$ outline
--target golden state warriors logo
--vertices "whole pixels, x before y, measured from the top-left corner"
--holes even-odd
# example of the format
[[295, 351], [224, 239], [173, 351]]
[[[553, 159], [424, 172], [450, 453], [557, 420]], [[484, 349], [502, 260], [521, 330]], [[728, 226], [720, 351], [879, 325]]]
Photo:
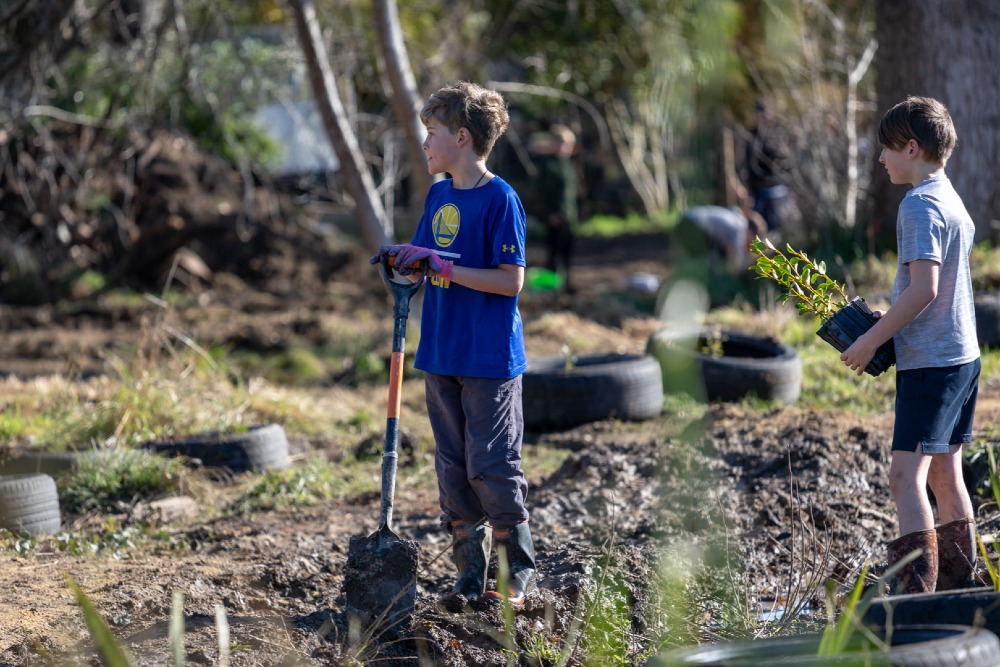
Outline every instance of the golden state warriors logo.
[[460, 226], [460, 214], [458, 208], [452, 204], [446, 204], [439, 209], [434, 216], [432, 222], [432, 228], [436, 244], [440, 247], [449, 247], [454, 241], [458, 234]]

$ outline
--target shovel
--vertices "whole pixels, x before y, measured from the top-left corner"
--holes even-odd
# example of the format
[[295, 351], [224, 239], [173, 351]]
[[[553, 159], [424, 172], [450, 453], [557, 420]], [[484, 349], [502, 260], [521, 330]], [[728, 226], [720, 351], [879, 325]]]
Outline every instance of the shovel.
[[394, 297], [394, 327], [382, 476], [380, 521], [377, 530], [369, 536], [357, 535], [351, 537], [343, 585], [348, 616], [355, 629], [367, 628], [376, 622], [391, 634], [398, 634], [398, 630], [407, 625], [415, 605], [419, 547], [416, 541], [401, 539], [392, 529], [392, 515], [397, 465], [398, 423], [400, 409], [405, 335], [410, 299], [422, 285], [427, 272], [427, 263], [423, 262], [420, 280], [398, 283], [391, 279], [393, 258], [382, 255], [380, 267], [382, 278]]

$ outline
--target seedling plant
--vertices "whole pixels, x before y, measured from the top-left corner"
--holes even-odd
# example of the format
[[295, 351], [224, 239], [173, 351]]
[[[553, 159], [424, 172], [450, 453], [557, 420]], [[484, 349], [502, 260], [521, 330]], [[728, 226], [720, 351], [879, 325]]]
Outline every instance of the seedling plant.
[[826, 322], [849, 301], [844, 287], [827, 274], [825, 262], [812, 260], [805, 252], [796, 250], [788, 243], [784, 252], [775, 247], [770, 240], [757, 237], [751, 245], [751, 252], [759, 257], [750, 268], [761, 277], [771, 279], [784, 289], [776, 299], [781, 303], [792, 301], [797, 311], [804, 316], [814, 315]]

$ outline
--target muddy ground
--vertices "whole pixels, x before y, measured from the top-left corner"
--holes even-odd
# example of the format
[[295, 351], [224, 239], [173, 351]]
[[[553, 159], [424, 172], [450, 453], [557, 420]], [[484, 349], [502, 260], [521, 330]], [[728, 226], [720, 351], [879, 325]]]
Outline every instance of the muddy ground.
[[[760, 410], [731, 405], [711, 405], [704, 415], [667, 411], [658, 419], [640, 423], [599, 422], [557, 433], [528, 435], [526, 449], [546, 442], [571, 452], [556, 473], [540, 477], [528, 470], [532, 519], [541, 577], [540, 589], [514, 619], [522, 664], [553, 664], [561, 650], [572, 652], [569, 664], [579, 664], [579, 646], [609, 645], [624, 658], [614, 664], [639, 663], [654, 636], [688, 643], [734, 632], [741, 614], [753, 626], [759, 599], [782, 598], [820, 610], [823, 579], [852, 582], [862, 561], [881, 558], [881, 546], [895, 535], [886, 476], [892, 415], [859, 416], [847, 411], [807, 411], [793, 405]], [[415, 616], [397, 641], [388, 633], [365, 643], [349, 635], [341, 588], [350, 537], [376, 529], [380, 499], [372, 493], [307, 508], [200, 519], [200, 513], [152, 522], [164, 532], [157, 546], [125, 558], [72, 556], [58, 550], [37, 550], [27, 557], [0, 551], [0, 665], [46, 664], [39, 655], [53, 656], [58, 664], [94, 664], [96, 655], [63, 576], [69, 573], [91, 597], [116, 634], [141, 665], [174, 665], [167, 637], [172, 592], [185, 593], [187, 665], [218, 664], [216, 605], [223, 605], [230, 625], [231, 665], [317, 665], [370, 664], [505, 665], [503, 618], [498, 607], [478, 607], [460, 615], [442, 612], [434, 602], [452, 583], [453, 569], [438, 521], [434, 484], [407, 478], [408, 462], [403, 453], [394, 527], [403, 538], [418, 541], [421, 562]], [[561, 346], [545, 317], [572, 328], [596, 350], [640, 352], [657, 326], [650, 295], [628, 290], [624, 280], [635, 271], [666, 277], [664, 238], [630, 237], [614, 243], [588, 242], [579, 250], [576, 294], [525, 294], [522, 308], [529, 332], [529, 355], [551, 354]], [[266, 348], [306, 341], [325, 318], [349, 319], [359, 302], [387, 305], [384, 292], [358, 255], [349, 275], [318, 294], [209, 292], [198, 305], [177, 309], [175, 326], [197, 341]], [[0, 308], [0, 366], [11, 382], [56, 372], [85, 379], [101, 372], [109, 350], [124, 349], [140, 335], [142, 318], [156, 312], [86, 301], [63, 308]], [[978, 424], [992, 424], [1000, 409], [996, 382], [986, 381]], [[290, 432], [292, 454], [350, 448], [359, 444], [307, 441]], [[688, 604], [682, 607], [659, 587], [664, 580], [676, 591], [688, 580]], [[697, 590], [729, 590], [714, 601]], [[409, 379], [403, 393], [420, 393], [418, 381]], [[579, 619], [589, 619], [590, 634], [578, 634]], [[404, 418], [423, 420], [418, 410]]]

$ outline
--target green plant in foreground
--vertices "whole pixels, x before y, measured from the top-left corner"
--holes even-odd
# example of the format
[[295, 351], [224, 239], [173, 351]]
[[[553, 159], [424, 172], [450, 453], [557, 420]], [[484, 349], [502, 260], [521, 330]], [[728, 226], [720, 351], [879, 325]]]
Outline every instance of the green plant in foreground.
[[862, 595], [868, 570], [867, 563], [862, 569], [843, 609], [837, 618], [834, 613], [835, 606], [834, 595], [835, 584], [831, 579], [827, 582], [826, 597], [828, 622], [822, 634], [817, 654], [823, 656], [836, 656], [846, 653], [851, 648], [858, 632], [868, 644], [883, 650], [889, 642], [879, 639], [861, 620], [877, 595], [884, 594], [886, 583], [894, 577], [908, 564], [920, 556], [923, 551], [918, 549], [911, 552], [892, 565], [878, 579], [877, 583]]
[[[133, 657], [115, 637], [106, 621], [97, 610], [93, 603], [69, 574], [64, 574], [65, 578], [81, 609], [91, 638], [95, 643], [103, 664], [107, 667], [135, 667], [136, 663]], [[168, 632], [168, 639], [175, 667], [185, 667], [186, 661], [183, 603], [184, 597], [182, 592], [174, 591], [172, 598], [171, 611]], [[228, 666], [231, 650], [245, 650], [245, 645], [230, 645], [230, 629], [224, 606], [218, 603], [215, 607], [215, 623], [218, 640], [218, 658], [216, 664], [224, 667]]]
[[107, 667], [134, 667], [135, 663], [132, 657], [122, 645], [116, 641], [107, 623], [101, 616], [89, 598], [69, 574], [65, 576], [68, 585], [82, 610], [91, 638], [94, 640], [103, 662]]
[[[1000, 591], [1000, 572], [997, 565], [991, 558], [987, 551], [986, 546], [981, 537], [977, 535], [977, 543], [994, 590]], [[992, 447], [987, 446], [986, 450], [988, 457], [988, 471], [990, 486], [995, 500], [1000, 508], [1000, 474], [998, 474], [996, 458]], [[994, 543], [994, 552], [998, 549]]]
[[[767, 239], [761, 240], [758, 236], [751, 245], [751, 252], [759, 257], [750, 268], [760, 276], [777, 282], [783, 289], [777, 298], [781, 304], [794, 299], [794, 306], [800, 314], [817, 316], [826, 321], [838, 310], [847, 304], [848, 300], [845, 288], [827, 274], [825, 263], [813, 261], [804, 252], [798, 251], [786, 244], [786, 253], [779, 250]], [[773, 256], [767, 253], [772, 250]]]

